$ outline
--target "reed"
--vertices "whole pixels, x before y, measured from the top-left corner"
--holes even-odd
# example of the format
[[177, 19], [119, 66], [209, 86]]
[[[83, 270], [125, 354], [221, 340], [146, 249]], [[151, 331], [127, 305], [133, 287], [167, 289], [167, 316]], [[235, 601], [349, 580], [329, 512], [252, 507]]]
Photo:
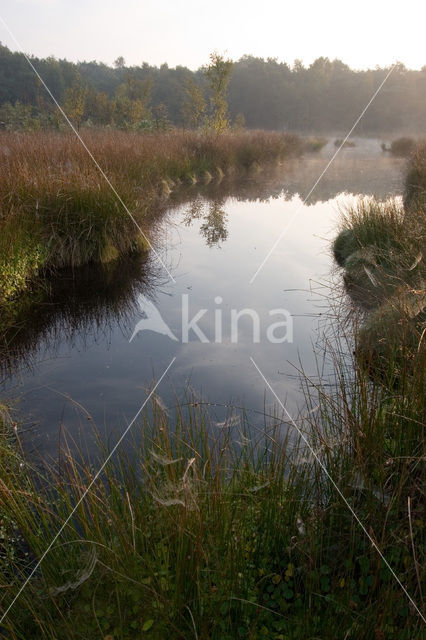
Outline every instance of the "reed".
[[[110, 186], [74, 134], [49, 132], [5, 133], [0, 134], [0, 271], [2, 278], [0, 296], [4, 299], [20, 292], [39, 270], [81, 265], [90, 262], [107, 262], [134, 249], [148, 249], [147, 238], [154, 232], [158, 200], [164, 195], [164, 182], [170, 187], [181, 182], [197, 181], [207, 174], [222, 175], [231, 169], [247, 171], [253, 163], [265, 163], [300, 154], [304, 148], [301, 139], [291, 134], [255, 131], [230, 132], [220, 136], [204, 135], [193, 132], [172, 132], [146, 135], [108, 130], [81, 133], [86, 145], [110, 181]], [[124, 207], [130, 211], [147, 237], [142, 237]], [[121, 204], [114, 191], [121, 197]]]

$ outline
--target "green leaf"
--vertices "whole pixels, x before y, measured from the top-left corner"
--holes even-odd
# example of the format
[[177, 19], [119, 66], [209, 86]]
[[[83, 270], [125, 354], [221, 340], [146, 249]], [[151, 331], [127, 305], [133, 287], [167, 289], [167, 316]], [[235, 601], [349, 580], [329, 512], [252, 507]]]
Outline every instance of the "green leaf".
[[153, 625], [154, 624], [154, 620], [153, 619], [149, 619], [144, 623], [142, 627], [142, 631], [149, 631]]

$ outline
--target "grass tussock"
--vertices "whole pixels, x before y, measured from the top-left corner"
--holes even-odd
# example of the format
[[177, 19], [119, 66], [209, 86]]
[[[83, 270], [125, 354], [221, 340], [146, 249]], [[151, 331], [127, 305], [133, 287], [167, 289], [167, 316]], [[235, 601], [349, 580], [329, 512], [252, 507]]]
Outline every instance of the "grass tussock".
[[379, 202], [372, 198], [359, 200], [357, 204], [344, 213], [342, 228], [333, 245], [334, 256], [338, 264], [344, 268], [343, 280], [347, 291], [354, 303], [368, 312], [363, 326], [357, 333], [357, 349], [358, 361], [373, 375], [377, 375], [388, 387], [393, 388], [406, 371], [424, 370], [424, 363], [426, 319], [426, 265], [424, 252], [426, 244], [426, 202], [424, 195], [426, 168], [425, 146], [420, 145], [411, 160], [406, 181], [404, 205], [398, 201]]
[[[0, 271], [1, 275], [0, 296], [4, 299], [21, 290], [40, 268], [55, 268], [65, 266], [76, 266], [89, 262], [104, 262], [146, 244], [115, 195], [81, 144], [72, 133], [2, 133], [0, 137]], [[136, 219], [148, 237], [151, 231], [157, 201], [170, 186], [184, 182], [194, 183], [208, 175], [222, 177], [228, 169], [249, 170], [253, 164], [274, 161], [303, 152], [303, 142], [295, 135], [261, 131], [227, 133], [220, 136], [173, 132], [148, 135], [107, 130], [81, 133], [85, 143], [126, 206]]]
[[426, 228], [420, 217], [407, 216], [399, 201], [393, 200], [382, 203], [370, 198], [360, 199], [356, 205], [342, 214], [342, 229], [333, 244], [334, 256], [338, 264], [345, 268], [344, 279], [348, 290], [358, 303], [367, 308], [373, 308], [392, 294], [407, 289], [422, 289], [426, 275], [423, 254], [426, 237]]

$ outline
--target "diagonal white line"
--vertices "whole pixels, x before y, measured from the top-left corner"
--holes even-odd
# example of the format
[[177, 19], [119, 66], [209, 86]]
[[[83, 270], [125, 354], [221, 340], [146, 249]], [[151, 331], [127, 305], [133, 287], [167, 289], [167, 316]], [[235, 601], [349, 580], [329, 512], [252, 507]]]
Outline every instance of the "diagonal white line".
[[390, 69], [386, 76], [372, 96], [353, 125], [349, 132], [343, 140], [322, 172], [304, 199], [302, 203], [298, 205], [287, 223], [274, 243], [264, 259], [248, 283], [252, 284], [260, 271], [278, 245], [285, 234], [291, 226], [301, 210], [335, 159], [354, 130], [376, 97], [397, 65], [395, 63]]
[[289, 420], [295, 428], [324, 472], [343, 501], [377, 552], [407, 597], [410, 602], [424, 622], [426, 623], [426, 619], [400, 580], [367, 530], [365, 526], [359, 518], [328, 471], [316, 452], [313, 448], [284, 405], [252, 357], [250, 356], [251, 361], [267, 386], [285, 412]]
[[0, 625], [11, 609], [26, 587], [36, 571], [71, 519], [76, 511], [87, 495], [91, 488], [97, 480], [105, 467], [118, 448], [140, 414], [175, 361], [177, 357], [173, 357], [170, 363], [157, 382], [134, 417], [121, 436], [93, 478], [56, 534], [25, 581], [0, 619]]
[[118, 193], [108, 177], [105, 173], [80, 135], [53, 94], [31, 61], [27, 54], [24, 53], [22, 47], [9, 27], [0, 14], [0, 21], [3, 25], [17, 46], [21, 51], [29, 65], [51, 98], [63, 117], [74, 133], [108, 185], [132, 221], [147, 243], [149, 247], [166, 272], [173, 283], [177, 283], [169, 270], [153, 247], [148, 238]]

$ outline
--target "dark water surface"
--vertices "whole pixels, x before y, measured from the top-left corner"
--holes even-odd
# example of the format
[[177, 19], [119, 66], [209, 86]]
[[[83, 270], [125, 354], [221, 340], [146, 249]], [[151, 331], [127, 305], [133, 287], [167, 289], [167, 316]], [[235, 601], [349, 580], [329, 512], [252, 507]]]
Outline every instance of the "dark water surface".
[[[172, 203], [162, 220], [157, 249], [176, 282], [172, 283], [152, 254], [147, 262], [136, 256], [104, 270], [91, 267], [63, 275], [53, 287], [54, 293], [31, 315], [12, 340], [8, 360], [1, 363], [1, 395], [12, 400], [33, 430], [33, 440], [44, 455], [56, 455], [60, 424], [72, 435], [90, 434], [93, 422], [107, 435], [123, 429], [142, 405], [152, 381], [159, 378], [175, 356], [175, 361], [157, 391], [167, 407], [191, 389], [197, 396], [218, 404], [233, 404], [261, 410], [272, 406], [273, 398], [250, 360], [252, 356], [290, 413], [296, 413], [304, 403], [296, 367], [315, 378], [329, 376], [330, 364], [321, 360], [321, 333], [329, 314], [337, 280], [330, 251], [339, 216], [338, 207], [353, 201], [356, 195], [372, 194], [380, 198], [401, 195], [404, 162], [382, 154], [378, 140], [357, 140], [356, 148], [342, 150], [305, 205], [303, 201], [335, 150], [331, 142], [319, 155], [306, 156], [237, 182], [230, 179], [179, 194], [186, 204]], [[283, 308], [291, 314], [293, 341], [274, 345], [267, 339], [266, 330], [273, 323], [284, 319], [268, 313]], [[182, 305], [187, 300], [190, 318], [207, 309], [197, 325], [210, 342], [205, 343], [191, 330], [188, 343], [182, 343]], [[176, 338], [149, 330], [139, 331], [129, 343], [138, 322], [153, 313], [153, 305]], [[238, 323], [238, 342], [231, 341], [231, 310], [239, 311], [248, 308], [260, 319], [260, 343], [253, 343], [253, 322], [247, 315]], [[285, 227], [293, 218], [293, 222], [251, 285], [250, 280]], [[274, 334], [291, 336], [289, 323]], [[215, 408], [220, 420], [227, 411]]]

